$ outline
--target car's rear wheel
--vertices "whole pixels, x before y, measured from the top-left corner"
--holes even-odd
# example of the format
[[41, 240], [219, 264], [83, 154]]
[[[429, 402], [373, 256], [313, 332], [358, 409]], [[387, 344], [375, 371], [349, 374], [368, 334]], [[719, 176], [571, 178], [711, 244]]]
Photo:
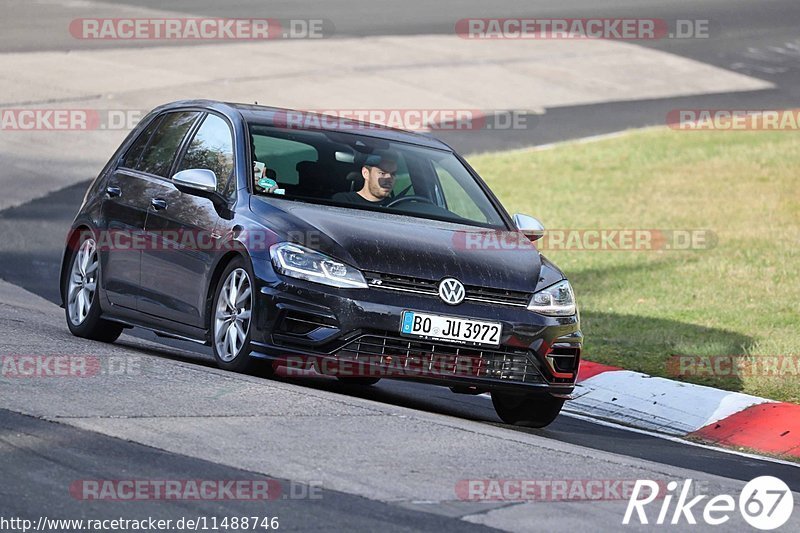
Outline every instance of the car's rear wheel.
[[81, 233], [72, 249], [69, 261], [69, 268], [63, 281], [64, 304], [68, 329], [75, 336], [103, 342], [113, 342], [119, 337], [123, 330], [123, 326], [100, 318], [101, 313], [98, 288], [100, 279], [99, 272], [100, 267], [97, 243], [91, 233], [87, 231]]
[[536, 396], [499, 392], [491, 392], [493, 405], [499, 417], [507, 424], [536, 428], [541, 428], [547, 426], [555, 420], [560, 412], [565, 400], [548, 396]]
[[253, 292], [253, 277], [244, 259], [239, 257], [232, 260], [226, 267], [216, 288], [211, 311], [211, 343], [217, 365], [223, 369], [239, 372], [246, 372], [253, 369], [254, 363], [250, 355], [251, 324], [253, 320], [254, 297]]

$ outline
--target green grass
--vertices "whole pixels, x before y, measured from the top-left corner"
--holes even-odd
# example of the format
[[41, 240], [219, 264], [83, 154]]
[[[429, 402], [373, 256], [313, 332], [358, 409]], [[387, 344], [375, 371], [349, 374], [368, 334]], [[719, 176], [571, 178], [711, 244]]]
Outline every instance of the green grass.
[[[563, 145], [550, 150], [491, 153], [469, 158], [509, 210], [537, 216], [549, 229], [710, 229], [718, 239], [714, 247], [699, 250], [619, 251], [563, 250], [544, 252], [564, 270], [576, 290], [585, 337], [585, 359], [672, 378], [665, 365], [671, 356], [751, 355], [755, 356], [800, 355], [800, 135], [796, 132], [692, 132], [661, 129], [633, 133], [620, 137], [591, 143]], [[768, 376], [712, 377], [685, 377], [681, 379], [786, 401], [800, 402], [800, 371], [779, 377]]]

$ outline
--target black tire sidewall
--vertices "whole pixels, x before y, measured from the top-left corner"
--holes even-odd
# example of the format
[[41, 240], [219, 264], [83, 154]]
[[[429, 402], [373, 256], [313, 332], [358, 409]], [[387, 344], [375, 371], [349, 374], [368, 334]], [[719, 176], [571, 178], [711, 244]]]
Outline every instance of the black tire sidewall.
[[491, 393], [493, 405], [499, 417], [507, 424], [536, 428], [542, 428], [553, 422], [558, 416], [564, 403], [563, 399], [547, 396], [520, 395], [494, 391]]

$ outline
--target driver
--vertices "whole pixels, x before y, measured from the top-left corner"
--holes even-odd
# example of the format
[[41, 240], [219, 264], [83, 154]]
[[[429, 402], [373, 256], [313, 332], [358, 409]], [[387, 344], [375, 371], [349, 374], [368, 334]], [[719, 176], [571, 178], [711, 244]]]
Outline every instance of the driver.
[[340, 192], [331, 197], [334, 201], [366, 205], [384, 206], [389, 202], [396, 178], [398, 157], [393, 151], [377, 151], [367, 157], [362, 166], [361, 173], [364, 180], [364, 184], [360, 191]]

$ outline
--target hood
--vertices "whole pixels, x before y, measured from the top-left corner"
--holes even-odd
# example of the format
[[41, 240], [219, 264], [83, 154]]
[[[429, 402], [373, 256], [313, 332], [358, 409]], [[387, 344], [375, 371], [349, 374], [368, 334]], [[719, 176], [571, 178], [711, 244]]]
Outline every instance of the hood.
[[446, 277], [454, 277], [468, 285], [527, 292], [534, 292], [542, 265], [540, 253], [527, 241], [519, 245], [521, 235], [515, 232], [500, 232], [472, 226], [395, 214], [306, 203], [289, 200], [254, 196], [251, 201], [251, 209], [270, 229], [277, 232], [282, 239], [293, 241], [332, 256], [362, 270], [438, 281]]

